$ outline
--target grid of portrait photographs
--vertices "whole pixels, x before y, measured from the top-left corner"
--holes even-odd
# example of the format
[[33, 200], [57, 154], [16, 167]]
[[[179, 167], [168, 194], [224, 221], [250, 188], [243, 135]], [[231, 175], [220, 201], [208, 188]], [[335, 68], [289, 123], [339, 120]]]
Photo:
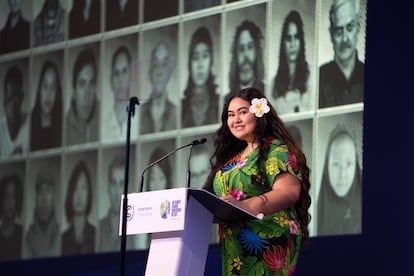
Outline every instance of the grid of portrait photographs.
[[[119, 1], [115, 0], [69, 1], [50, 0], [36, 1], [25, 0], [19, 1], [0, 0], [0, 260], [6, 260], [110, 252], [120, 250], [119, 223], [120, 196], [124, 190], [125, 166], [129, 168], [129, 192], [138, 192], [141, 174], [151, 162], [192, 141], [206, 138], [208, 142], [194, 148], [189, 162], [189, 148], [178, 151], [145, 172], [142, 191], [186, 187], [187, 163], [191, 164], [191, 186], [201, 188], [209, 171], [209, 158], [213, 151], [213, 136], [220, 124], [221, 108], [229, 91], [251, 86], [262, 89], [306, 154], [311, 173], [311, 236], [362, 234], [362, 149], [366, 8], [366, 0], [170, 0], [166, 1], [154, 0]], [[128, 239], [128, 250], [148, 249], [149, 235], [137, 235]], [[128, 119], [130, 119], [129, 163], [126, 159]], [[217, 227], [213, 226], [211, 242], [217, 243]], [[129, 100], [138, 97], [139, 104], [131, 106]]]

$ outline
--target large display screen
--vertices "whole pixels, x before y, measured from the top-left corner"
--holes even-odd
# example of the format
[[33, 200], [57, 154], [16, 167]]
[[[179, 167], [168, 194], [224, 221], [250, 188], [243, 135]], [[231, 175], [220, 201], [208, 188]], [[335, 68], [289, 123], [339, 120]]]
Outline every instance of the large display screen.
[[[194, 140], [206, 138], [208, 142], [194, 148], [191, 157], [191, 187], [201, 187], [208, 173], [214, 133], [219, 126], [221, 110], [228, 91], [252, 85], [263, 90], [305, 152], [311, 172], [311, 236], [344, 235], [362, 234], [362, 171], [366, 0], [251, 0], [233, 1], [218, 0], [118, 1], [113, 0], [71, 1], [14, 1], [0, 0], [0, 260], [10, 260], [119, 251], [120, 239], [118, 235], [120, 196], [124, 190], [126, 143], [129, 99], [136, 96], [140, 100], [132, 115], [130, 132], [129, 192], [138, 192], [142, 172], [154, 160]], [[178, 151], [144, 173], [143, 191], [180, 187], [185, 187], [189, 153], [188, 148]], [[147, 234], [128, 238], [128, 249], [147, 249], [149, 240]], [[213, 226], [211, 243], [217, 243], [217, 226]]]

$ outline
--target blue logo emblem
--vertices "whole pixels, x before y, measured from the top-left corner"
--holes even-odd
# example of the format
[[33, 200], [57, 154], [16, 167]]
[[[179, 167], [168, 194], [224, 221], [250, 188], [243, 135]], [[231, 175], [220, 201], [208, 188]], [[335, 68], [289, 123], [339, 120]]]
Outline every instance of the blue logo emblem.
[[127, 210], [127, 220], [130, 221], [133, 219], [134, 215], [134, 206], [132, 205], [128, 205]]

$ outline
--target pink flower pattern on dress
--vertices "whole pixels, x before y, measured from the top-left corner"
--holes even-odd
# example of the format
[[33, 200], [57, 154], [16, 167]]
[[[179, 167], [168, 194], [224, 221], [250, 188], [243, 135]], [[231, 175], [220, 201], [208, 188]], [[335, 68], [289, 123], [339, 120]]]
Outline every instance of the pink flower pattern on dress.
[[295, 172], [298, 171], [297, 161], [296, 160], [296, 156], [292, 154], [289, 151], [288, 156], [288, 163], [292, 168]]
[[296, 221], [290, 220], [289, 219], [290, 233], [296, 235], [298, 230], [298, 227], [296, 223], [294, 222]]
[[248, 160], [249, 159], [243, 159], [245, 160], [241, 160], [236, 164], [238, 165], [236, 165], [238, 169], [242, 168], [246, 163]]
[[239, 190], [233, 190], [233, 188], [230, 192], [230, 196], [231, 195], [239, 201], [242, 199], [246, 199], [247, 197], [247, 196], [243, 191]]

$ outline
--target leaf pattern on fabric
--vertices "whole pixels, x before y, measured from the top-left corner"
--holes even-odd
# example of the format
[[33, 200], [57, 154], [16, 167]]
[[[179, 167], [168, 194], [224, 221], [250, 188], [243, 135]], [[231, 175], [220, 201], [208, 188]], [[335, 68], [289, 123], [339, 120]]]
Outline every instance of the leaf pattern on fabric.
[[266, 269], [265, 265], [262, 262], [258, 261], [258, 258], [254, 256], [250, 256], [245, 259], [245, 261], [244, 265], [242, 268], [240, 272], [240, 275], [258, 275], [256, 276], [264, 275], [264, 273]]
[[[291, 275], [295, 268], [302, 238], [302, 233], [295, 208], [291, 207], [266, 216], [261, 220], [254, 220], [243, 223], [233, 223], [221, 224], [219, 228], [222, 257], [222, 275]], [[259, 151], [257, 149], [252, 152], [243, 160], [239, 161], [240, 154], [229, 160], [225, 166], [216, 173], [213, 184], [214, 192], [219, 196], [228, 195], [236, 191], [250, 198], [271, 190], [275, 178], [282, 173], [289, 173], [301, 180], [296, 163], [296, 159], [280, 141], [273, 139], [266, 151], [266, 159], [260, 166], [263, 176], [258, 175], [259, 168], [256, 163]]]
[[248, 227], [245, 227], [241, 229], [239, 239], [242, 246], [245, 249], [250, 253], [254, 255], [257, 255], [261, 253], [267, 247], [269, 243], [266, 239], [261, 237], [256, 233], [251, 231]]

